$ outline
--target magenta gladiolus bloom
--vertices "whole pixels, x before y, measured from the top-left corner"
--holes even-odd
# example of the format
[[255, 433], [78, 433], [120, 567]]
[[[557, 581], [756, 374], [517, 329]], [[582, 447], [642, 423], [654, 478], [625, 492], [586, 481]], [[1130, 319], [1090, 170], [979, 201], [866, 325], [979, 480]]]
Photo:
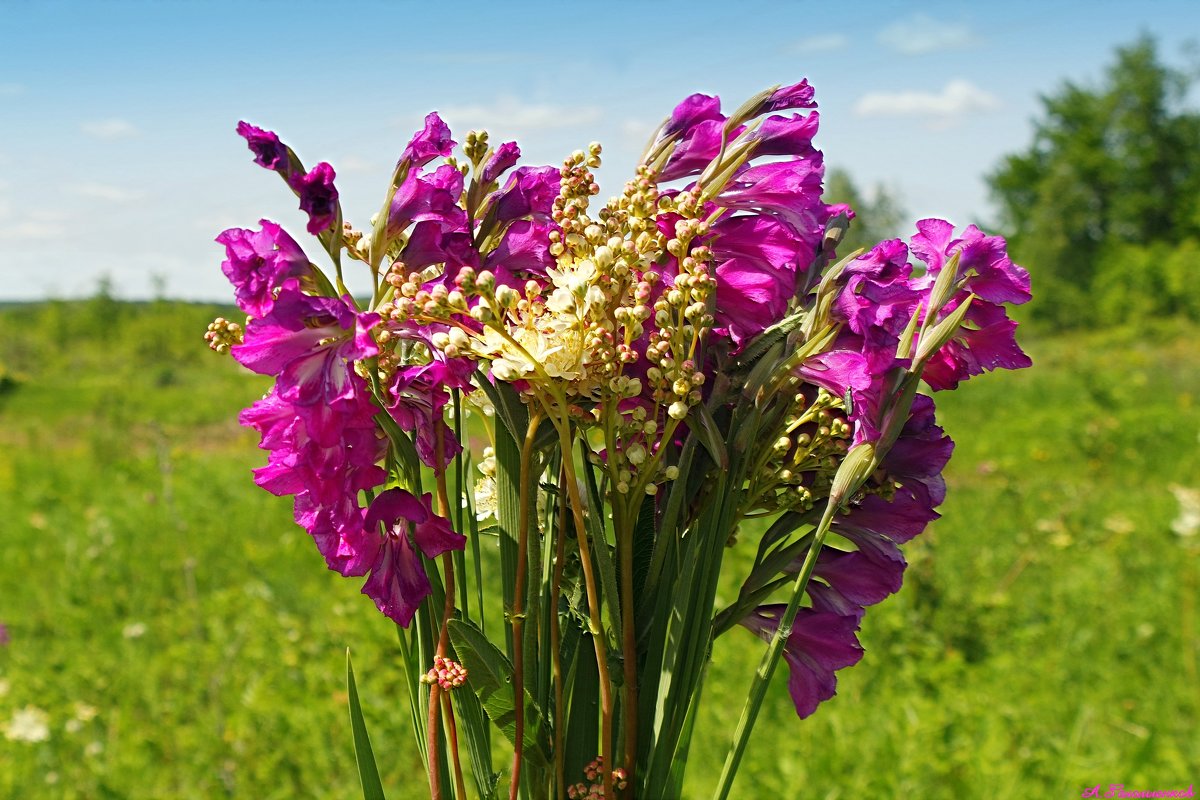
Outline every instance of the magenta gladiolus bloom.
[[[864, 654], [857, 638], [858, 618], [803, 607], [797, 614], [791, 633], [784, 646], [784, 658], [790, 669], [788, 688], [799, 717], [806, 718], [814, 712], [819, 704], [836, 694], [836, 670], [855, 665]], [[785, 605], [766, 605], [759, 607], [739, 623], [765, 641], [770, 641], [779, 625]]]
[[388, 230], [393, 233], [399, 233], [414, 223], [434, 222], [444, 231], [466, 230], [466, 212], [458, 206], [463, 187], [463, 176], [459, 170], [449, 165], [444, 165], [430, 173], [422, 173], [416, 170], [411, 171], [395, 193], [390, 208]]
[[1032, 362], [1015, 341], [1016, 323], [1009, 318], [1002, 303], [1021, 304], [1031, 299], [1029, 273], [1011, 261], [1006, 252], [1005, 240], [998, 236], [985, 236], [975, 225], [968, 226], [960, 238], [953, 238], [953, 226], [943, 220], [928, 219], [917, 222], [918, 232], [911, 240], [912, 253], [928, 265], [929, 271], [921, 283], [922, 287], [931, 286], [951, 254], [960, 253], [959, 273], [964, 276], [962, 290], [942, 309], [943, 316], [951, 312], [967, 299], [968, 292], [976, 296], [966, 315], [966, 324], [929, 362], [922, 377], [933, 390], [951, 389], [970, 377], [998, 368], [1017, 369], [1031, 366]]
[[505, 142], [500, 145], [485, 164], [481, 171], [480, 182], [486, 185], [496, 181], [502, 174], [515, 165], [521, 154], [520, 149], [516, 142]]
[[380, 321], [376, 313], [357, 313], [347, 301], [339, 298], [314, 297], [300, 293], [293, 279], [283, 286], [270, 313], [247, 326], [245, 341], [232, 349], [234, 358], [248, 368], [260, 374], [277, 376], [277, 389], [282, 399], [294, 404], [307, 425], [309, 435], [323, 444], [332, 444], [337, 438], [336, 410], [358, 396], [351, 362], [377, 354], [378, 348], [368, 331]]
[[329, 229], [335, 224], [339, 211], [338, 192], [333, 183], [335, 176], [334, 167], [322, 161], [305, 175], [296, 177], [292, 182], [293, 189], [300, 195], [300, 208], [308, 214], [309, 218], [307, 229], [310, 234], [319, 234]]
[[531, 167], [527, 166], [518, 168], [510, 175], [504, 187], [492, 196], [498, 219], [503, 222], [528, 217], [548, 223], [554, 200], [558, 195], [560, 183], [560, 170], [555, 167]]
[[662, 132], [662, 136], [667, 137], [678, 133], [682, 133], [703, 122], [714, 120], [724, 121], [724, 117], [720, 111], [720, 101], [718, 97], [698, 93], [690, 96], [675, 107], [668, 122]]
[[774, 91], [763, 105], [759, 113], [769, 113], [773, 111], [779, 111], [798, 108], [811, 108], [815, 106], [815, 90], [808, 82], [806, 78], [791, 86], [782, 87]]
[[374, 600], [379, 610], [403, 627], [408, 626], [419, 604], [431, 591], [429, 580], [417, 551], [432, 559], [450, 550], [463, 549], [467, 539], [452, 530], [449, 520], [435, 514], [432, 509], [432, 496], [428, 493], [419, 499], [403, 489], [394, 488], [381, 493], [368, 507], [364, 521], [367, 532], [374, 533], [383, 528], [374, 563], [362, 592]]
[[438, 157], [449, 156], [456, 143], [451, 137], [451, 130], [435, 111], [425, 117], [423, 129], [415, 134], [401, 155], [401, 161], [408, 161], [413, 169], [421, 167]]
[[256, 127], [244, 121], [240, 121], [237, 126], [237, 133], [245, 139], [250, 149], [255, 155], [255, 162], [264, 168], [283, 173], [288, 171], [290, 161], [286, 145], [282, 144], [277, 135], [273, 132]]
[[223, 272], [234, 286], [236, 302], [243, 311], [252, 316], [261, 317], [269, 313], [274, 303], [274, 294], [283, 284], [286, 279], [301, 277], [310, 270], [309, 260], [300, 247], [278, 224], [265, 219], [260, 221], [262, 231], [234, 228], [225, 231], [216, 238], [217, 242], [225, 246], [227, 258], [222, 265]]

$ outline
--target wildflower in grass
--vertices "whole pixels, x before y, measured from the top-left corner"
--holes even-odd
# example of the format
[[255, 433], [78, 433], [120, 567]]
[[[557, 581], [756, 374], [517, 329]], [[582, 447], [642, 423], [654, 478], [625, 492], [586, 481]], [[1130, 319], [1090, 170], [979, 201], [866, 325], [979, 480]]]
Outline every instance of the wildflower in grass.
[[402, 626], [407, 627], [418, 605], [431, 591], [429, 580], [417, 551], [431, 559], [449, 550], [462, 549], [466, 541], [465, 537], [453, 531], [449, 521], [433, 512], [431, 494], [419, 498], [402, 489], [393, 488], [379, 494], [368, 508], [364, 520], [365, 530], [376, 535], [382, 527], [382, 533], [376, 540], [376, 551], [370, 573], [362, 591], [374, 600], [379, 610]]
[[6, 740], [18, 742], [35, 743], [47, 741], [50, 737], [49, 716], [45, 711], [32, 705], [27, 705], [23, 708], [15, 710], [3, 729]]
[[[1200, 489], [1174, 484], [1170, 484], [1168, 488], [1174, 496], [1179, 506], [1178, 516], [1171, 523], [1171, 530], [1185, 540], [1195, 537], [1200, 530]], [[5, 641], [0, 635], [0, 644]]]
[[0, 622], [0, 647], [9, 645], [11, 641], [11, 636], [7, 624], [3, 622]]

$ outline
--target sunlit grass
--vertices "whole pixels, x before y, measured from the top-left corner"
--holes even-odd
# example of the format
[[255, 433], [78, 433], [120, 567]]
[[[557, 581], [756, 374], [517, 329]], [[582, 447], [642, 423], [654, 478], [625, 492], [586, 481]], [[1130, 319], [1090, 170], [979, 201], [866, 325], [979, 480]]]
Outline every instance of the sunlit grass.
[[[47, 742], [0, 741], [0, 796], [19, 798], [355, 797], [358, 792], [344, 692], [344, 650], [353, 647], [358, 682], [385, 784], [394, 798], [420, 797], [424, 776], [408, 735], [399, 656], [390, 624], [350, 581], [330, 573], [306, 535], [290, 521], [290, 504], [254, 488], [248, 470], [264, 461], [252, 434], [235, 426], [236, 411], [260, 395], [267, 383], [204, 351], [200, 336], [217, 309], [168, 304], [133, 307], [95, 301], [0, 311], [0, 439], [0, 616], [12, 638], [0, 651], [0, 733], [18, 710], [34, 705], [50, 715]], [[979, 379], [939, 402], [941, 421], [960, 444], [948, 473], [950, 492], [941, 520], [907, 549], [911, 565], [901, 594], [868, 612], [861, 636], [868, 655], [840, 676], [838, 696], [805, 722], [796, 720], [779, 674], [734, 791], [737, 797], [1030, 798], [1078, 796], [1084, 786], [1116, 782], [1152, 790], [1187, 785], [1199, 766], [1196, 602], [1198, 558], [1168, 527], [1179, 510], [1168, 485], [1200, 486], [1200, 361], [1193, 329], [1168, 329], [1142, 341], [1121, 333], [1031, 342], [1034, 370]], [[689, 765], [691, 797], [707, 797], [761, 650], [760, 642], [737, 628], [717, 643]]]

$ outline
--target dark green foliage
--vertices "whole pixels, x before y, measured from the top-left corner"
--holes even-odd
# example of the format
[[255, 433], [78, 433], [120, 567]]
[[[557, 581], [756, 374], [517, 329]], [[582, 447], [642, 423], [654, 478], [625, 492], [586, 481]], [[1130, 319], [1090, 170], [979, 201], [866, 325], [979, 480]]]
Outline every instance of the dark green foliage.
[[824, 201], [828, 203], [844, 203], [850, 205], [856, 215], [838, 249], [838, 255], [848, 254], [860, 248], [868, 250], [880, 241], [898, 236], [906, 232], [901, 229], [907, 215], [899, 199], [883, 186], [877, 187], [873, 196], [869, 201], [854, 184], [849, 173], [844, 169], [834, 168], [827, 173]]
[[1200, 320], [1190, 283], [1181, 276], [1195, 273], [1197, 244], [1200, 239], [1200, 114], [1184, 104], [1194, 81], [1192, 75], [1162, 62], [1154, 40], [1144, 37], [1118, 51], [1102, 82], [1094, 87], [1067, 83], [1055, 94], [1042, 98], [1043, 108], [1029, 149], [1007, 156], [989, 177], [1014, 259], [1031, 269], [1034, 286], [1033, 317], [1059, 328], [1109, 324], [1136, 315], [1180, 315]]

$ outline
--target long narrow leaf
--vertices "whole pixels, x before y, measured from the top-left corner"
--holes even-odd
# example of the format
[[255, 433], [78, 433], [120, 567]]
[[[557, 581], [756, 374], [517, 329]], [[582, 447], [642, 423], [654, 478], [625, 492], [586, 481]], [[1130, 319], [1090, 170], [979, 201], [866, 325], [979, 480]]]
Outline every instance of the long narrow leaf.
[[351, 661], [349, 648], [347, 651], [347, 684], [350, 716], [353, 734], [355, 754], [364, 800], [386, 800], [382, 787], [365, 722], [362, 714]]
[[[476, 626], [466, 620], [456, 619], [449, 622], [450, 635], [455, 648], [468, 672], [468, 684], [474, 691], [488, 716], [505, 737], [516, 746], [515, 706], [512, 682], [513, 665], [496, 646], [482, 634]], [[543, 714], [527, 690], [524, 694], [525, 712], [525, 730], [523, 740], [523, 750], [527, 764], [543, 770], [550, 764], [549, 747], [544, 735], [547, 729]]]

